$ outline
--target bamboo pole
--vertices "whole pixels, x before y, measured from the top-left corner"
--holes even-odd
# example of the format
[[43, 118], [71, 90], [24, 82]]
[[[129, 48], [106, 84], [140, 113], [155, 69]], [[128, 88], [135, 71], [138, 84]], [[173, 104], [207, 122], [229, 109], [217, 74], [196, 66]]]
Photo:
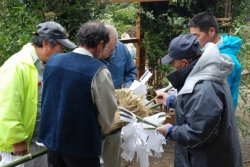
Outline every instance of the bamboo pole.
[[[156, 96], [147, 103], [144, 105], [147, 106], [151, 103], [157, 98], [158, 98], [158, 95]], [[173, 86], [170, 87], [163, 92], [168, 92], [169, 90], [173, 88]]]
[[[149, 125], [151, 125], [155, 127], [159, 127], [159, 126], [155, 124], [145, 120], [142, 118], [136, 115], [135, 115], [137, 119], [138, 121], [139, 119], [139, 122], [145, 123]], [[131, 116], [133, 116], [131, 112], [123, 107], [121, 107], [119, 106], [118, 108], [120, 111], [125, 113]]]
[[36, 158], [43, 155], [47, 153], [47, 149], [42, 150], [35, 153], [32, 153], [31, 155], [31, 153], [20, 158], [9, 163], [2, 166], [0, 167], [13, 167], [21, 164]]
[[162, 104], [157, 103], [155, 104], [154, 104], [148, 107], [151, 111], [152, 110], [162, 105]]

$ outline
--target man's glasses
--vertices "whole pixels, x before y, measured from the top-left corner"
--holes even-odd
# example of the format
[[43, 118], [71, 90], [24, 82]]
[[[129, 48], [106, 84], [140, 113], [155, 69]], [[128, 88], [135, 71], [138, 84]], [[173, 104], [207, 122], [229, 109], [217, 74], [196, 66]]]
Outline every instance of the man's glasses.
[[105, 54], [110, 53], [114, 51], [114, 49], [110, 49], [107, 47], [106, 46], [104, 52]]

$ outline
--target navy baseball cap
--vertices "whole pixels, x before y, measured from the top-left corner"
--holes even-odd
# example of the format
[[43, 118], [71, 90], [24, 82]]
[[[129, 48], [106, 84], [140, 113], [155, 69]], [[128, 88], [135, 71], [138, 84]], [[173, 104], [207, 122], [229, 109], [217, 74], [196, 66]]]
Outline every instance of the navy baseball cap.
[[41, 23], [37, 25], [37, 30], [36, 35], [39, 36], [46, 37], [50, 39], [53, 39], [62, 45], [67, 48], [72, 49], [76, 48], [76, 45], [69, 40], [68, 40], [66, 32], [64, 28], [59, 24], [53, 21], [49, 21], [47, 22]]
[[178, 60], [191, 58], [197, 55], [198, 52], [199, 54], [199, 43], [197, 39], [194, 35], [190, 34], [184, 34], [186, 35], [182, 35], [175, 38], [170, 42], [169, 49], [169, 53], [161, 59], [161, 63], [163, 64], [167, 64], [173, 61], [174, 60]]

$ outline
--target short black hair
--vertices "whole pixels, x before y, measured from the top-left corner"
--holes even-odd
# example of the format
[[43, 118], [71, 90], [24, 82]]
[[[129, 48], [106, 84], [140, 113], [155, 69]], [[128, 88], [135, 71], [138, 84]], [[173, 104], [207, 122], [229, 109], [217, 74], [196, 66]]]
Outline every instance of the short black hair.
[[48, 37], [39, 36], [35, 35], [32, 39], [31, 41], [33, 44], [34, 45], [38, 47], [43, 47], [43, 41], [45, 40], [46, 41], [53, 47], [57, 44], [59, 43], [53, 39], [49, 39]]
[[89, 21], [85, 23], [80, 27], [78, 34], [77, 32], [77, 41], [79, 46], [86, 46], [90, 48], [93, 48], [96, 47], [103, 39], [104, 43], [103, 47], [105, 47], [107, 43], [108, 43], [110, 39], [109, 38], [109, 33], [107, 29], [104, 25], [103, 23], [96, 21]]
[[192, 18], [188, 25], [189, 28], [193, 27], [195, 28], [199, 28], [201, 32], [203, 32], [207, 34], [210, 28], [213, 27], [214, 27], [217, 35], [219, 32], [219, 28], [218, 23], [215, 16], [212, 14], [208, 12], [203, 12], [199, 13]]

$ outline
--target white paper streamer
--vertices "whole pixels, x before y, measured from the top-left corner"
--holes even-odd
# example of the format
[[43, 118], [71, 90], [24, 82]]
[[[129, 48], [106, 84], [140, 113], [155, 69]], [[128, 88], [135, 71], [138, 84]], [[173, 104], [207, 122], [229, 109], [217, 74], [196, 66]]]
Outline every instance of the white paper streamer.
[[[145, 124], [143, 123], [137, 123], [137, 120], [135, 116], [131, 113], [133, 115], [131, 118], [130, 123], [122, 128], [121, 137], [122, 135], [122, 142], [123, 140], [121, 147], [122, 147], [124, 151], [121, 155], [126, 161], [132, 161], [135, 155], [136, 152], [137, 156], [137, 161], [139, 161], [140, 165], [140, 167], [148, 167], [149, 165], [149, 156], [153, 156], [151, 150], [155, 151], [154, 152], [154, 156], [161, 157], [161, 153], [164, 151], [162, 147], [162, 144], [166, 144], [166, 142], [165, 137], [158, 133], [154, 130], [145, 130]], [[162, 124], [155, 118], [159, 118], [159, 116], [163, 113], [159, 113], [159, 114], [151, 116], [152, 117], [147, 117], [147, 120], [160, 126]], [[155, 122], [151, 121], [154, 120]]]

